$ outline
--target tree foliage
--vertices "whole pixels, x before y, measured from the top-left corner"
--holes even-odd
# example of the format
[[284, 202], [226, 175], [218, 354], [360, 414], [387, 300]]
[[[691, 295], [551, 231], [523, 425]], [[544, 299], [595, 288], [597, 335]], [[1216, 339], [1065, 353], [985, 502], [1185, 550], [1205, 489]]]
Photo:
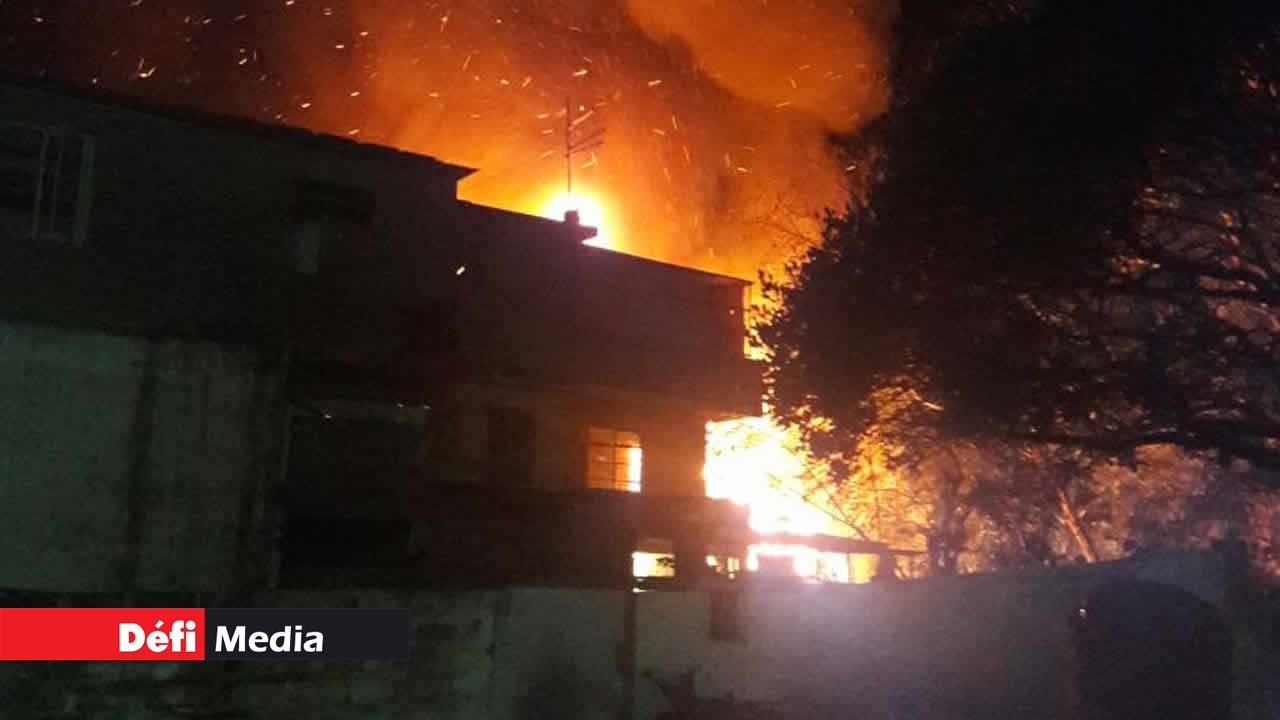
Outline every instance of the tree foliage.
[[1265, 4], [1142, 0], [1120, 3], [1057, 1], [983, 25], [963, 37], [860, 142], [861, 156], [878, 158], [865, 207], [827, 222], [823, 243], [795, 266], [787, 283], [768, 286], [780, 306], [758, 332], [770, 351], [768, 381], [771, 405], [783, 420], [800, 425], [817, 454], [843, 456], [873, 432], [902, 450], [900, 460], [919, 463], [949, 445], [1065, 448], [1098, 456], [1129, 457], [1139, 448], [1166, 445], [1280, 470], [1280, 178], [1280, 7]]

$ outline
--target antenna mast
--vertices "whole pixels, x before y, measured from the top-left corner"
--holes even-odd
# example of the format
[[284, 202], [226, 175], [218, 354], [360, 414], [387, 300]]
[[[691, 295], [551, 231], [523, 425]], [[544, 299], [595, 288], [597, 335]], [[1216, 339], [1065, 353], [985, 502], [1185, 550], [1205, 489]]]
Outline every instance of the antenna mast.
[[572, 108], [570, 100], [566, 97], [565, 106], [564, 129], [564, 152], [566, 187], [566, 193], [567, 197], [572, 197], [572, 150], [573, 146], [572, 139]]
[[588, 110], [577, 118], [573, 118], [573, 106], [570, 99], [566, 98], [565, 102], [564, 125], [564, 150], [566, 193], [568, 197], [572, 197], [573, 186], [572, 160], [574, 155], [595, 149], [603, 144], [604, 127], [599, 127], [580, 136], [575, 136], [576, 129], [585, 121], [594, 114], [594, 110]]

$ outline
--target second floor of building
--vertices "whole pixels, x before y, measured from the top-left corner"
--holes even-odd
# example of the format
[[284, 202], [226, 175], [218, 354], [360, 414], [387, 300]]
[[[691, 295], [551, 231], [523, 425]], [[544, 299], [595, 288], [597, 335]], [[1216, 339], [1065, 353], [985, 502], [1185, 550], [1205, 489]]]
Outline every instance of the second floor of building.
[[753, 412], [758, 401], [759, 372], [743, 357], [746, 282], [586, 246], [591, 229], [458, 201], [455, 184], [472, 170], [421, 156], [291, 129], [167, 108], [26, 81], [6, 80], [0, 84], [0, 297], [10, 319], [91, 327], [134, 334], [280, 344], [294, 351], [298, 367], [318, 383], [345, 384], [382, 399], [419, 400], [444, 377], [501, 379], [544, 384], [600, 386], [701, 398], [708, 409], [726, 414]]

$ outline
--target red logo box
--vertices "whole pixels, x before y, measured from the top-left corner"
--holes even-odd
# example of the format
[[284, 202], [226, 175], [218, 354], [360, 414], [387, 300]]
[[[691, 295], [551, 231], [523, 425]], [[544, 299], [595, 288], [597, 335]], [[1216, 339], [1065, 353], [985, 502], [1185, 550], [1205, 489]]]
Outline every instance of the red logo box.
[[0, 608], [0, 660], [203, 660], [205, 656], [205, 610], [201, 608]]

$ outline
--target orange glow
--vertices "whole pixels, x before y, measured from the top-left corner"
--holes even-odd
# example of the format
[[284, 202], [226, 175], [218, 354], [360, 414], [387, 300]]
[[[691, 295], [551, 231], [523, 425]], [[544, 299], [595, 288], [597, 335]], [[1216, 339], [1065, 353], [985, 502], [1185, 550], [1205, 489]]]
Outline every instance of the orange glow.
[[[417, 152], [478, 169], [458, 187], [462, 200], [561, 219], [565, 205], [547, 190], [563, 191], [568, 170], [575, 190], [604, 212], [582, 205], [583, 224], [607, 223], [596, 243], [636, 255], [750, 279], [764, 266], [780, 266], [819, 237], [822, 211], [845, 207], [862, 174], [829, 139], [861, 127], [889, 106], [888, 53], [897, 3], [808, 0], [798, 3], [743, 3], [727, 14], [714, 3], [659, 0], [405, 3], [338, 1], [323, 3], [266, 3], [244, 23], [279, 30], [258, 45], [280, 49], [259, 65], [256, 52], [225, 55], [247, 82], [229, 86], [228, 108], [259, 107], [264, 119]], [[167, 56], [158, 47], [147, 53], [147, 68], [160, 67], [145, 85], [132, 76], [120, 90], [160, 92], [160, 81], [184, 71], [179, 42]], [[263, 97], [246, 100], [251, 78], [262, 78]]]
[[846, 583], [855, 581], [850, 570], [849, 556], [837, 553], [821, 552], [803, 545], [760, 543], [749, 547], [746, 565], [749, 571], [761, 572], [761, 559], [774, 558], [784, 559], [790, 573], [802, 578], [831, 582]]
[[631, 447], [627, 449], [627, 475], [628, 491], [637, 493], [641, 491], [643, 450], [639, 447]]
[[[706, 458], [703, 473], [708, 497], [726, 499], [748, 508], [750, 527], [759, 533], [822, 534], [847, 536], [850, 530], [822, 507], [821, 498], [813, 496], [814, 466], [803, 454], [797, 431], [783, 428], [766, 415], [707, 424]], [[789, 558], [790, 571], [800, 577], [838, 582], [851, 582], [848, 557], [842, 554], [821, 552], [808, 546], [762, 543], [749, 547], [746, 562], [747, 570], [759, 572], [764, 558]]]
[[567, 212], [576, 210], [579, 214], [580, 223], [585, 226], [597, 228], [597, 235], [583, 244], [612, 249], [617, 249], [614, 245], [606, 224], [606, 216], [603, 204], [590, 194], [561, 192], [553, 197], [544, 205], [539, 214], [544, 217], [557, 220], [563, 220]]
[[[59, 28], [59, 72], [113, 91], [179, 105], [192, 102], [211, 110], [425, 154], [478, 170], [459, 185], [461, 199], [521, 212], [547, 215], [548, 189], [579, 186], [595, 190], [609, 224], [602, 242], [631, 254], [747, 278], [786, 262], [819, 238], [824, 209], [842, 210], [863, 183], [868, 163], [847, 158], [832, 138], [858, 130], [890, 106], [890, 55], [898, 2], [824, 0], [736, 3], [728, 13], [722, 3], [657, 0], [587, 0], [407, 3], [347, 0], [250, 3], [232, 21], [212, 11], [219, 3], [174, 0], [164, 3], [116, 3], [93, 16], [111, 23], [109, 34], [89, 22]], [[37, 46], [49, 39], [38, 33], [30, 38]]]
[[751, 528], [759, 532], [773, 533], [782, 532], [804, 535], [835, 532], [837, 524], [829, 515], [805, 499], [805, 479], [809, 466], [799, 449], [799, 439], [795, 431], [782, 428], [767, 417], [753, 417], [707, 424], [707, 453], [703, 472], [707, 495], [713, 498], [728, 499], [748, 507]]

